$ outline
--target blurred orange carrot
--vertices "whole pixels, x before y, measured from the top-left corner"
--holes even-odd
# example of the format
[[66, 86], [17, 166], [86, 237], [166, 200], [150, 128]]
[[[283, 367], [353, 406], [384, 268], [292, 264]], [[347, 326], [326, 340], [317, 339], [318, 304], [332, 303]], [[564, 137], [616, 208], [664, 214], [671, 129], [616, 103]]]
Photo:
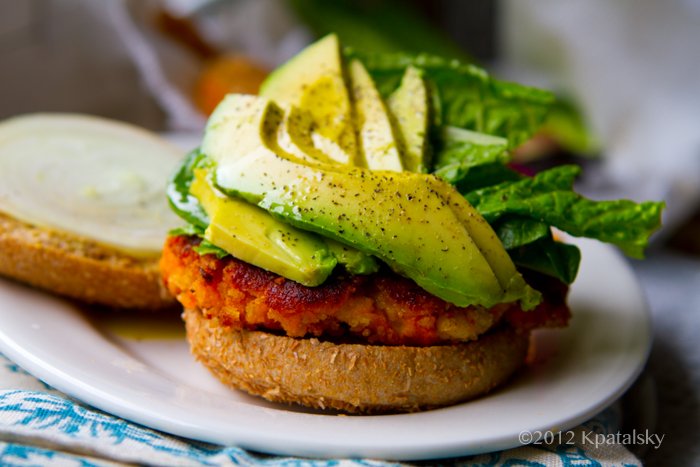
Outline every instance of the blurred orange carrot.
[[222, 56], [209, 61], [205, 66], [196, 84], [193, 97], [198, 108], [205, 114], [210, 114], [227, 93], [235, 93], [256, 94], [261, 83], [268, 74], [268, 70], [247, 57], [239, 55], [232, 56]]

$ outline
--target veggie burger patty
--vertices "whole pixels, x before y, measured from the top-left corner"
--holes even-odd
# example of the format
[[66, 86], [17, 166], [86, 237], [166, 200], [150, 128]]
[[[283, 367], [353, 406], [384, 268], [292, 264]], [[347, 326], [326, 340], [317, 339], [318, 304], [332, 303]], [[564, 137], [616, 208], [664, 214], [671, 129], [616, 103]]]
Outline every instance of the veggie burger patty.
[[336, 274], [319, 287], [307, 287], [229, 256], [219, 259], [213, 254], [201, 255], [192, 249], [201, 241], [193, 236], [172, 236], [166, 243], [161, 263], [164, 280], [169, 289], [186, 308], [199, 310], [206, 319], [217, 319], [220, 325], [237, 330], [257, 330], [280, 331], [291, 337], [310, 336], [374, 344], [426, 346], [475, 340], [497, 324], [504, 323], [524, 331], [539, 327], [562, 327], [568, 322], [569, 311], [565, 303], [566, 287], [554, 281], [533, 277], [540, 289], [548, 288], [547, 299], [534, 310], [523, 312], [517, 304], [500, 304], [489, 309], [480, 306], [458, 307], [427, 293], [412, 281], [384, 268], [372, 275]]

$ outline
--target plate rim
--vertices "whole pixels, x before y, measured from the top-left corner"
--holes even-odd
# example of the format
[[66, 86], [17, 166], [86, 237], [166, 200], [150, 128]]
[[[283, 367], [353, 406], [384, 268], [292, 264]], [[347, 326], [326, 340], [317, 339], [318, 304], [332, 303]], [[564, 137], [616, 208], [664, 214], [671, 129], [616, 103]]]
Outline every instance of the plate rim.
[[[346, 441], [337, 445], [312, 443], [299, 447], [297, 439], [269, 437], [262, 441], [247, 435], [240, 427], [233, 431], [237, 447], [282, 455], [295, 455], [326, 458], [339, 457], [370, 457], [403, 460], [418, 460], [437, 459], [483, 453], [520, 446], [513, 442], [513, 432], [497, 437], [469, 441], [433, 442], [428, 445], [403, 446], [388, 444], [370, 446], [353, 444]], [[224, 439], [213, 439], [194, 424], [162, 416], [157, 420], [145, 415], [140, 405], [128, 403], [125, 398], [105, 393], [103, 389], [91, 387], [88, 383], [64, 374], [55, 364], [37, 359], [30, 351], [15, 341], [0, 326], [0, 351], [31, 373], [62, 392], [93, 406], [128, 420], [168, 433], [192, 439], [220, 444], [230, 444]], [[595, 403], [565, 417], [557, 417], [556, 427], [561, 430], [569, 429], [589, 419], [615, 401], [628, 389], [641, 373], [651, 349], [652, 327], [650, 310], [641, 286], [629, 264], [624, 262], [620, 254], [607, 245], [596, 243], [595, 248], [599, 248], [609, 260], [625, 271], [625, 278], [634, 289], [634, 296], [629, 300], [637, 300], [641, 306], [637, 314], [637, 324], [643, 329], [645, 349], [636, 361], [634, 368], [629, 368], [627, 376], [610, 392]], [[365, 420], [392, 417], [417, 417], [437, 411], [428, 411], [415, 414], [361, 416]], [[54, 303], [57, 299], [26, 288], [26, 294], [41, 296], [41, 300]], [[529, 427], [530, 430], [551, 429], [553, 421], [549, 420], [536, 426]], [[574, 242], [586, 250], [593, 247], [590, 240], [578, 240]], [[447, 412], [471, 403], [462, 404], [437, 410]], [[281, 410], [285, 413], [300, 416], [317, 417], [313, 414], [302, 414]], [[115, 349], [123, 351], [115, 342], [108, 342]], [[99, 330], [93, 328], [94, 333], [99, 334]], [[500, 391], [494, 394], [497, 398]]]

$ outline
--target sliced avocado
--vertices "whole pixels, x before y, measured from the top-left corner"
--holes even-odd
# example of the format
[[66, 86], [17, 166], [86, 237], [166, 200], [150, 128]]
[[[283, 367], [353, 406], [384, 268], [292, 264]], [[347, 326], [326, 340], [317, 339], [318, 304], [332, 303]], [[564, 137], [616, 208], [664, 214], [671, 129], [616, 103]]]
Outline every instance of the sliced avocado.
[[324, 282], [333, 270], [337, 262], [324, 240], [315, 235], [295, 228], [270, 216], [266, 211], [239, 199], [229, 197], [219, 192], [210, 182], [206, 169], [197, 169], [190, 190], [191, 194], [197, 198], [210, 218], [210, 223], [205, 232], [204, 238], [214, 245], [225, 250], [237, 258], [300, 283], [307, 286], [316, 286]]
[[410, 65], [405, 72], [400, 85], [388, 98], [387, 105], [397, 127], [397, 132], [402, 142], [404, 171], [427, 173], [430, 165], [430, 154], [427, 139], [430, 118], [429, 105], [429, 94], [420, 70]]
[[310, 114], [301, 110], [295, 106], [289, 106], [284, 112], [283, 120], [278, 127], [277, 136], [277, 142], [279, 149], [295, 157], [311, 162], [332, 163], [332, 160], [314, 146], [311, 136], [314, 123]]
[[337, 145], [321, 135], [315, 129], [315, 124], [310, 113], [295, 106], [289, 106], [285, 111], [284, 120], [279, 128], [277, 137], [280, 148], [296, 157], [307, 160], [315, 160], [319, 162], [330, 163], [350, 164], [352, 158]]
[[310, 45], [297, 55], [272, 73], [261, 85], [259, 94], [278, 102], [291, 104], [307, 111], [311, 114], [318, 133], [322, 139], [334, 142], [354, 161], [357, 156], [357, 143], [353, 123], [351, 101], [344, 77], [342, 57], [337, 36], [331, 34]]
[[465, 198], [450, 185], [437, 178], [432, 178], [428, 180], [430, 187], [441, 195], [464, 226], [479, 249], [490, 265], [502, 288], [505, 292], [505, 301], [512, 301], [519, 298], [524, 309], [530, 309], [541, 301], [541, 295], [535, 290], [529, 287], [522, 276], [517, 270], [510, 256], [506, 251], [499, 237], [487, 222], [471, 204], [462, 202]]
[[[233, 148], [240, 154], [251, 154], [260, 148], [259, 138], [249, 137], [250, 129], [262, 124], [263, 118], [268, 111], [259, 105], [259, 98], [252, 95], [229, 94], [222, 100], [208, 119], [200, 151], [203, 156], [212, 159], [211, 154], [226, 152]], [[232, 132], [230, 123], [234, 119], [237, 126]], [[226, 128], [226, 131], [218, 131], [219, 128]]]
[[351, 155], [346, 152], [335, 142], [316, 131], [312, 131], [311, 136], [312, 140], [316, 148], [333, 160], [336, 163], [347, 165], [356, 165], [356, 157]]
[[372, 170], [387, 170], [401, 172], [403, 168], [399, 147], [395, 136], [390, 117], [379, 93], [372, 79], [362, 63], [358, 60], [354, 60], [349, 63], [348, 72], [352, 89], [356, 122], [361, 150], [364, 160], [364, 166]]
[[[227, 194], [241, 197], [252, 202], [293, 226], [318, 233], [382, 259], [393, 268], [410, 278], [427, 291], [459, 306], [477, 305], [492, 306], [505, 300], [518, 300], [528, 297], [528, 290], [503, 289], [489, 262], [472, 238], [464, 223], [481, 222], [481, 217], [457, 216], [454, 212], [462, 212], [449, 203], [469, 204], [461, 195], [451, 199], [441, 193], [453, 188], [430, 174], [375, 172], [365, 169], [320, 164], [310, 165], [302, 160], [273, 152], [275, 134], [284, 114], [272, 101], [252, 96], [232, 95], [223, 102], [217, 112], [228, 117], [210, 123], [205, 134], [203, 151], [216, 162], [215, 184]], [[238, 146], [222, 144], [232, 139], [242, 141]], [[518, 286], [515, 282], [507, 281], [508, 288]], [[441, 190], [436, 190], [436, 183], [445, 185]], [[502, 248], [499, 242], [489, 248]], [[242, 152], [241, 147], [254, 149]]]
[[371, 274], [379, 270], [379, 263], [374, 257], [356, 249], [343, 244], [329, 238], [324, 238], [331, 252], [337, 260], [349, 273], [362, 275]]
[[[257, 96], [231, 95], [225, 98], [209, 119], [201, 149], [201, 155], [217, 153], [233, 144], [235, 148], [241, 149], [241, 154], [254, 152], [263, 148], [250, 136], [249, 130], [240, 131], [254, 121], [249, 112], [257, 112], [252, 107], [258, 100]], [[214, 244], [243, 260], [272, 271], [303, 284], [310, 285], [297, 277], [305, 277], [306, 273], [302, 270], [297, 274], [291, 272], [295, 266], [291, 264], [277, 264], [278, 258], [275, 254], [262, 265], [259, 259], [251, 260], [246, 258], [256, 258], [252, 251], [244, 257], [240, 252], [241, 246], [237, 243], [222, 239], [220, 232], [231, 231], [238, 232], [238, 237], [248, 239], [249, 248], [267, 250], [267, 245], [253, 243], [260, 229], [253, 226], [264, 224], [281, 230], [281, 224], [292, 230], [296, 230], [280, 221], [272, 218], [266, 211], [234, 198], [240, 209], [244, 210], [249, 220], [245, 223], [239, 222], [236, 216], [228, 217], [222, 215], [215, 224], [213, 219], [208, 230], [212, 235], [217, 234], [217, 241], [208, 239]], [[289, 158], [311, 164], [334, 163], [322, 154], [318, 154], [308, 147], [308, 141], [301, 133], [308, 121], [303, 111], [293, 112], [284, 112], [280, 107], [275, 106], [269, 110], [276, 120], [275, 125], [268, 128], [258, 127], [259, 132], [267, 131], [276, 152]], [[327, 247], [336, 259], [337, 263], [342, 265], [350, 272], [356, 274], [368, 274], [378, 269], [378, 264], [372, 256], [347, 246], [339, 246], [329, 241]], [[214, 130], [230, 125], [229, 113], [225, 108], [237, 115], [243, 125], [227, 133]], [[308, 255], [309, 251], [293, 253], [294, 258]], [[299, 236], [314, 236], [307, 232], [297, 230]], [[285, 245], [283, 249], [291, 251], [291, 245]], [[317, 157], [311, 157], [306, 151], [309, 151]], [[252, 230], [246, 234], [249, 224]], [[260, 218], [252, 221], [254, 215]], [[324, 242], [329, 239], [317, 239]]]

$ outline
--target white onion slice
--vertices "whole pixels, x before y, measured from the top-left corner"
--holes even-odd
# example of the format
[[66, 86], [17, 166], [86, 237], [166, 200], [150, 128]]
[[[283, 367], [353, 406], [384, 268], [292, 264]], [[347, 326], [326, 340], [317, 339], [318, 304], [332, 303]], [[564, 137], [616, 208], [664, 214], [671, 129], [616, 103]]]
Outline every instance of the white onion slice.
[[168, 230], [181, 224], [169, 208], [165, 194], [165, 184], [183, 155], [182, 151], [149, 132], [130, 125], [100, 118], [69, 114], [34, 114], [7, 119], [0, 124], [0, 210], [19, 220], [35, 225], [82, 236], [137, 256], [159, 255]]

